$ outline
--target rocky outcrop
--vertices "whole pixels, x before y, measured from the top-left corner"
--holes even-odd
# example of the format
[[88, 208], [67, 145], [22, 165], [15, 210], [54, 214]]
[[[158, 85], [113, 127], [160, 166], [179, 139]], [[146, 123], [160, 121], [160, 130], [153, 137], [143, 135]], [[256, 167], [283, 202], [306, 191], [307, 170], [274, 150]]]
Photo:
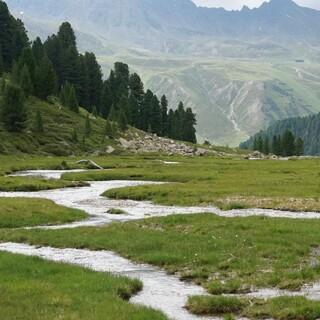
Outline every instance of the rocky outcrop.
[[130, 137], [130, 140], [123, 138], [117, 139], [122, 148], [131, 152], [138, 153], [161, 153], [170, 155], [197, 156], [203, 156], [214, 153], [213, 152], [203, 148], [199, 148], [195, 146], [189, 145], [185, 143], [175, 141], [171, 139], [163, 138], [159, 137], [156, 135], [140, 135], [136, 134], [134, 137]]

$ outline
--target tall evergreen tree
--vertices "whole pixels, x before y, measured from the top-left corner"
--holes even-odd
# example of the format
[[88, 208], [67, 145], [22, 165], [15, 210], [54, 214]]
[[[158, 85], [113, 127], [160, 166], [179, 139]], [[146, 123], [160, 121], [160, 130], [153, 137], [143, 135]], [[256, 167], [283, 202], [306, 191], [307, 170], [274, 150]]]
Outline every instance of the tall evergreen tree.
[[33, 55], [36, 61], [40, 61], [43, 57], [45, 55], [45, 51], [44, 46], [40, 38], [38, 37], [37, 37], [32, 44], [32, 49]]
[[196, 131], [195, 127], [196, 123], [196, 117], [191, 108], [187, 108], [184, 117], [183, 126], [182, 130], [183, 130], [182, 140], [185, 141], [192, 142], [190, 143], [195, 143], [197, 142], [196, 135]]
[[304, 141], [300, 137], [296, 139], [295, 146], [295, 155], [300, 156], [302, 156], [304, 153]]
[[63, 22], [60, 27], [57, 35], [61, 43], [63, 48], [67, 48], [72, 47], [76, 48], [76, 37], [73, 29], [70, 23], [68, 22]]
[[27, 115], [27, 111], [26, 106], [24, 100], [24, 95], [22, 89], [17, 86], [11, 84], [7, 84], [5, 88], [4, 95], [3, 99], [1, 103], [1, 119], [5, 127], [8, 131], [15, 132], [19, 132], [23, 130], [26, 126]]
[[60, 94], [60, 101], [62, 104], [64, 106], [70, 109], [71, 111], [79, 113], [79, 108], [78, 101], [76, 95], [75, 89], [73, 85], [67, 82], [64, 86], [62, 86]]
[[290, 130], [286, 130], [282, 138], [282, 146], [283, 156], [293, 156], [295, 153], [295, 148], [296, 150], [295, 143], [295, 138], [293, 134]]
[[34, 92], [34, 88], [29, 69], [27, 65], [24, 65], [21, 71], [19, 82], [20, 86], [23, 90], [26, 97], [27, 97], [33, 93]]
[[42, 99], [46, 99], [51, 95], [55, 95], [57, 92], [57, 77], [55, 71], [51, 62], [47, 55], [43, 55], [45, 56], [40, 60], [39, 66], [36, 68], [35, 77], [35, 95], [40, 98]]
[[85, 122], [85, 136], [88, 136], [86, 137], [90, 136], [92, 130], [91, 125], [89, 114], [87, 114]]
[[101, 67], [98, 63], [94, 54], [86, 52], [84, 57], [88, 72], [88, 92], [90, 108], [87, 110], [92, 111], [92, 106], [96, 106], [100, 113], [101, 104], [101, 100], [103, 84]]
[[164, 94], [161, 98], [161, 132], [162, 136], [166, 137], [169, 134], [168, 129], [168, 101], [165, 95]]

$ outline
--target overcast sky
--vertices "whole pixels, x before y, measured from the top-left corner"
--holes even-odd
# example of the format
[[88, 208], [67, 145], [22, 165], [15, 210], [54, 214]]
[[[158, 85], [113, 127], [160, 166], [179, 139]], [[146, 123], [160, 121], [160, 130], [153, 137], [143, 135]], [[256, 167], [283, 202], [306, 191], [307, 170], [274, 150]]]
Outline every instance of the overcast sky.
[[[264, 1], [265, 0], [192, 0], [198, 5], [212, 7], [223, 7], [227, 9], [241, 9], [243, 5], [247, 5], [249, 7], [256, 7], [261, 5]], [[296, 0], [294, 1], [300, 5], [301, 5], [313, 8], [318, 9], [320, 10], [320, 0]]]

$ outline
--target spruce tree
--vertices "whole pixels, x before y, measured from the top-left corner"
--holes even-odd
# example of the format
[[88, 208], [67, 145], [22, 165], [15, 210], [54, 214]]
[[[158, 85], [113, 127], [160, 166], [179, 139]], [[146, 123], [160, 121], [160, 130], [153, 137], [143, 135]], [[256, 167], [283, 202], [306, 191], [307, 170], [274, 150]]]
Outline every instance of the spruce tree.
[[161, 132], [163, 137], [168, 136], [168, 101], [165, 95], [164, 94], [161, 98]]
[[21, 74], [24, 66], [27, 66], [30, 76], [32, 82], [34, 82], [35, 78], [36, 66], [36, 61], [31, 48], [27, 47], [28, 48], [24, 48], [19, 58], [18, 63], [19, 73]]
[[38, 36], [32, 44], [32, 49], [33, 55], [36, 61], [40, 61], [43, 57], [45, 54], [44, 46], [40, 38]]
[[183, 132], [182, 136], [182, 140], [185, 141], [193, 143], [195, 143], [197, 142], [196, 135], [196, 131], [195, 127], [196, 123], [196, 117], [191, 108], [187, 108], [184, 116], [183, 129], [182, 127]]
[[79, 112], [79, 108], [78, 101], [77, 99], [75, 90], [73, 85], [69, 83], [67, 83], [61, 88], [60, 97], [60, 101], [62, 105], [68, 108], [72, 111], [77, 113]]
[[282, 140], [282, 148], [283, 156], [293, 156], [295, 153], [296, 146], [295, 145], [295, 138], [293, 134], [290, 130], [286, 130], [283, 135]]
[[63, 22], [60, 27], [57, 35], [62, 45], [62, 47], [67, 48], [72, 47], [76, 48], [76, 37], [73, 29], [70, 23], [68, 22]]
[[57, 92], [57, 77], [55, 71], [51, 62], [47, 55], [45, 55], [40, 61], [39, 65], [36, 69], [35, 76], [35, 84], [34, 88], [35, 92], [35, 95], [41, 99], [46, 99], [51, 95], [55, 95]]
[[28, 66], [26, 65], [24, 65], [21, 71], [19, 82], [20, 86], [23, 90], [26, 97], [27, 97], [33, 93], [34, 92], [34, 88], [29, 70]]
[[7, 84], [5, 88], [4, 95], [3, 99], [1, 103], [1, 119], [6, 129], [11, 132], [21, 132], [26, 126], [27, 115], [27, 111], [26, 106], [24, 100], [24, 95], [22, 89], [19, 87], [11, 84]]
[[44, 132], [43, 121], [40, 111], [38, 110], [36, 114], [34, 127], [35, 131], [35, 132], [39, 133], [43, 133]]

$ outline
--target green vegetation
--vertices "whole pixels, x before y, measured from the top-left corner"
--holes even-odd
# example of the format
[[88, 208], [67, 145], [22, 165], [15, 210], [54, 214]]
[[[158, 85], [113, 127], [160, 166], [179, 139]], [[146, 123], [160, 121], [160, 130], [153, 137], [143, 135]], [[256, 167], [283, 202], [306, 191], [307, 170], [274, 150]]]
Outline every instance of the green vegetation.
[[88, 216], [83, 211], [63, 207], [56, 205], [53, 201], [39, 199], [9, 198], [0, 198], [0, 228], [17, 228], [30, 226], [53, 225], [62, 224], [84, 219]]
[[260, 319], [271, 318], [277, 320], [317, 320], [320, 316], [320, 307], [318, 301], [310, 301], [303, 297], [282, 297], [265, 300], [228, 297], [209, 296], [196, 296], [190, 298], [187, 305], [188, 310], [199, 315], [223, 315], [232, 317], [232, 315], [246, 317], [250, 319]]
[[46, 262], [38, 258], [26, 257], [4, 253], [0, 253], [0, 306], [2, 319], [46, 320], [63, 319], [96, 320], [143, 320], [148, 319], [163, 320], [167, 318], [159, 312], [142, 307], [133, 305], [123, 300], [122, 297], [128, 298], [142, 289], [142, 284], [138, 281], [125, 278], [112, 276], [108, 274], [94, 272], [78, 267]]
[[244, 149], [249, 149], [262, 152], [265, 154], [269, 154], [272, 153], [278, 156], [290, 157], [293, 156], [302, 156], [304, 153], [304, 141], [300, 137], [296, 138], [294, 134], [290, 130], [286, 129], [281, 135], [274, 135], [271, 140], [267, 133], [261, 132], [256, 134], [253, 138], [239, 146]]
[[109, 197], [120, 199], [149, 200], [160, 204], [189, 206], [194, 205], [214, 205], [224, 209], [253, 207], [266, 208], [275, 208], [283, 210], [320, 211], [319, 190], [319, 184], [315, 178], [319, 173], [320, 160], [282, 161], [250, 161], [238, 159], [219, 159], [211, 157], [188, 159], [176, 158], [176, 161], [180, 161], [179, 165], [171, 166], [159, 165], [159, 163], [150, 161], [137, 163], [127, 168], [118, 168], [111, 170], [64, 174], [63, 178], [69, 180], [80, 180], [84, 181], [95, 180], [145, 180], [175, 182], [170, 184], [132, 187], [109, 190], [104, 194]]
[[30, 192], [34, 191], [47, 190], [63, 188], [70, 187], [77, 187], [86, 186], [89, 184], [82, 182], [74, 182], [62, 180], [58, 180], [52, 179], [49, 180], [40, 178], [28, 177], [0, 177], [0, 191], [5, 191], [9, 192], [14, 191], [30, 191]]
[[97, 228], [80, 228], [72, 230], [20, 230], [16, 231], [2, 230], [0, 234], [0, 241], [26, 242], [37, 245], [60, 247], [88, 248], [94, 250], [113, 250], [126, 257], [139, 262], [149, 263], [163, 268], [170, 272], [178, 273], [182, 279], [191, 280], [204, 286], [211, 294], [234, 293], [246, 293], [253, 287], [275, 287], [292, 290], [299, 289], [303, 284], [313, 282], [320, 279], [320, 267], [311, 265], [311, 260], [320, 258], [316, 255], [316, 250], [320, 245], [320, 236], [318, 230], [320, 226], [320, 220], [302, 220], [274, 219], [261, 217], [239, 218], [234, 219], [218, 217], [211, 214], [186, 216], [172, 216], [164, 218], [155, 218], [125, 223], [115, 223], [108, 226]]
[[[318, 155], [320, 152], [320, 148], [318, 136], [318, 129], [320, 121], [320, 114], [310, 115], [312, 116], [292, 118], [278, 121], [265, 130], [255, 135], [245, 142], [240, 145], [242, 148], [249, 149], [253, 147], [255, 148], [261, 146], [261, 140], [272, 142], [272, 152], [281, 155], [281, 146], [284, 140], [288, 140], [288, 132], [290, 131], [294, 136], [299, 137], [296, 141], [296, 146], [294, 154], [300, 155], [304, 153], [308, 155]], [[265, 143], [262, 143], [262, 151], [263, 151]], [[288, 155], [293, 155], [290, 151]]]

